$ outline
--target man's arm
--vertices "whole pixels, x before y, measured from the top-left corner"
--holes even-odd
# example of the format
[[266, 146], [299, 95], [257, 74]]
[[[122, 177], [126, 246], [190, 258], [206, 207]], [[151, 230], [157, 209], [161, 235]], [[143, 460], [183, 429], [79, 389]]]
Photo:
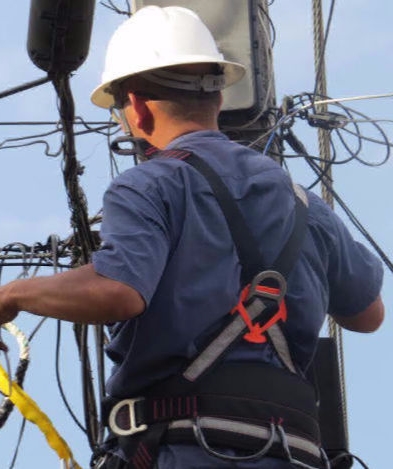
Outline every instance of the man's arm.
[[349, 330], [359, 332], [373, 332], [379, 328], [383, 321], [384, 317], [384, 306], [382, 300], [379, 295], [376, 300], [370, 304], [367, 308], [354, 316], [347, 317], [341, 316], [333, 315], [334, 320], [342, 327]]
[[105, 277], [96, 273], [92, 264], [84, 266], [51, 276], [16, 280], [0, 287], [0, 324], [11, 321], [21, 311], [27, 311], [37, 315], [59, 319], [84, 324], [100, 324], [125, 320], [132, 318], [144, 311], [145, 305], [143, 298], [136, 290], [125, 284]]

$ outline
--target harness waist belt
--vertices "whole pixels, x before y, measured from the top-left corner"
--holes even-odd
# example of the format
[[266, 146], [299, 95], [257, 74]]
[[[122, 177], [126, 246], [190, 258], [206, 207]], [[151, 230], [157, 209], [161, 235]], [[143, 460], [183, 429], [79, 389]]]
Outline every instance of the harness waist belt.
[[155, 425], [165, 423], [170, 424], [163, 441], [172, 442], [188, 442], [195, 443], [195, 432], [198, 426], [210, 445], [225, 446], [254, 451], [261, 448], [263, 441], [272, 439], [272, 444], [269, 454], [282, 456], [283, 450], [282, 438], [276, 430], [281, 428], [285, 432], [286, 440], [292, 453], [311, 464], [315, 465], [320, 459], [320, 438], [316, 402], [313, 388], [308, 382], [284, 369], [279, 369], [263, 363], [237, 362], [235, 363], [222, 363], [214, 372], [207, 375], [189, 389], [189, 384], [177, 376], [160, 383], [145, 392], [143, 397], [128, 399], [108, 399], [103, 410], [103, 419], [115, 434], [126, 437], [142, 432]]
[[[283, 436], [277, 431], [277, 427], [273, 424], [253, 424], [213, 417], [203, 417], [199, 419], [199, 426], [208, 445], [212, 447], [229, 447], [235, 449], [256, 453], [270, 441], [272, 442], [267, 453], [270, 457], [275, 457], [289, 459], [285, 451], [282, 440]], [[320, 446], [306, 438], [291, 434], [290, 431], [285, 431], [285, 438], [287, 446], [292, 458], [303, 462], [313, 467], [323, 467]], [[182, 443], [195, 444], [195, 421], [190, 419], [188, 420], [180, 420], [170, 423], [164, 442], [169, 444], [178, 443]]]

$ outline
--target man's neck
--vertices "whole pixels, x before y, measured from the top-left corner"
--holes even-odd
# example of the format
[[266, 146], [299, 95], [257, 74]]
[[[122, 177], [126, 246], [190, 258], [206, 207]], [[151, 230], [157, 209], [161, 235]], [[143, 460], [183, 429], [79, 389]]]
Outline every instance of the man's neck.
[[194, 122], [190, 122], [179, 125], [172, 126], [168, 125], [161, 127], [157, 132], [153, 132], [152, 135], [146, 138], [151, 144], [160, 149], [164, 149], [170, 142], [183, 135], [194, 132], [198, 131], [207, 130], [219, 130], [217, 124], [208, 125], [204, 125]]

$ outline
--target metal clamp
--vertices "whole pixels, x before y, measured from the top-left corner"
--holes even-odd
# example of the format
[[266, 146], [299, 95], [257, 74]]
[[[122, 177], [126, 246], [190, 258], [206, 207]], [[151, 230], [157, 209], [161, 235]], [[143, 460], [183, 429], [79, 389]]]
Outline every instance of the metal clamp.
[[[144, 431], [148, 428], [146, 424], [142, 424], [138, 426], [136, 423], [135, 408], [135, 404], [144, 400], [143, 396], [138, 398], [125, 399], [119, 402], [111, 409], [108, 420], [109, 426], [112, 431], [116, 434], [122, 436], [127, 436]], [[119, 410], [126, 406], [128, 407], [129, 423], [129, 428], [126, 429], [120, 428], [116, 422], [116, 418]]]

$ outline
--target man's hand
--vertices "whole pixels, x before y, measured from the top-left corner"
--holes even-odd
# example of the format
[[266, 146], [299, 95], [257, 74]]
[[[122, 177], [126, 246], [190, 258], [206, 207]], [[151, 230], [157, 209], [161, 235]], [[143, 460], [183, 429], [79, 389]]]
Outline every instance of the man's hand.
[[12, 321], [16, 317], [19, 312], [14, 303], [11, 296], [12, 286], [14, 282], [8, 284], [0, 287], [0, 325]]
[[[10, 293], [10, 288], [13, 288], [8, 285], [10, 284], [0, 287], [0, 325], [12, 321], [17, 315], [19, 311], [15, 307], [12, 303]], [[8, 352], [8, 348], [6, 344], [2, 342], [0, 336], [0, 351]]]

